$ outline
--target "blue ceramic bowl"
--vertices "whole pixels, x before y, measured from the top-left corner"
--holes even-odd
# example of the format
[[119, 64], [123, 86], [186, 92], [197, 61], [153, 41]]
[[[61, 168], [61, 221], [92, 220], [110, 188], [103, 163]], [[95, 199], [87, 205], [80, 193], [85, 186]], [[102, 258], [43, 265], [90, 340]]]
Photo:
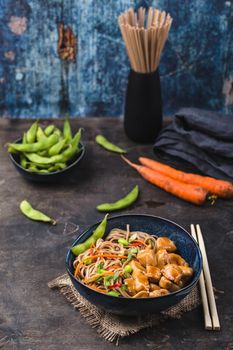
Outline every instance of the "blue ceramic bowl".
[[[22, 176], [28, 180], [38, 182], [48, 182], [57, 183], [55, 182], [66, 180], [69, 175], [73, 173], [76, 169], [79, 163], [82, 159], [84, 155], [85, 151], [84, 145], [80, 142], [79, 144], [80, 152], [75, 156], [67, 162], [67, 167], [63, 169], [59, 170], [55, 172], [44, 173], [40, 173], [32, 172], [24, 168], [20, 165], [20, 161], [19, 154], [17, 153], [13, 154], [9, 153], [9, 156], [12, 162], [17, 170]], [[20, 138], [15, 141], [15, 143], [21, 143], [22, 139]]]
[[[156, 313], [166, 309], [176, 304], [189, 294], [198, 281], [202, 267], [202, 258], [199, 248], [191, 235], [180, 226], [173, 222], [160, 217], [145, 215], [122, 215], [114, 217], [108, 219], [107, 227], [105, 237], [112, 228], [118, 228], [125, 229], [128, 223], [132, 231], [138, 230], [159, 236], [166, 236], [175, 242], [180, 255], [185, 259], [194, 270], [194, 274], [192, 280], [187, 286], [176, 292], [164, 296], [153, 298], [137, 298], [133, 299], [129, 298], [114, 297], [96, 291], [78, 281], [73, 275], [74, 271], [73, 264], [75, 257], [70, 250], [67, 255], [66, 264], [67, 271], [74, 286], [81, 295], [94, 305], [114, 314], [129, 315], [134, 315], [152, 313]], [[73, 246], [86, 240], [92, 233], [99, 223], [97, 223], [88, 229], [74, 241]]]

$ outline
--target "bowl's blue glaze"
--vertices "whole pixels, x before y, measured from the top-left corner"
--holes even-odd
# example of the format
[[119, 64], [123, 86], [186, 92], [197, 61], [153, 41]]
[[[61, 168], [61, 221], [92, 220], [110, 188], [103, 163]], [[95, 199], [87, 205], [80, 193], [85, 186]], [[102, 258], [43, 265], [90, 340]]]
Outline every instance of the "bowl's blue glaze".
[[[9, 156], [12, 162], [17, 170], [22, 176], [28, 180], [38, 182], [51, 182], [56, 183], [54, 182], [66, 180], [69, 175], [73, 173], [82, 159], [84, 155], [85, 151], [85, 149], [84, 145], [80, 142], [79, 144], [80, 152], [70, 160], [69, 159], [67, 167], [58, 171], [54, 172], [44, 173], [40, 173], [32, 172], [24, 168], [20, 165], [20, 161], [19, 154], [16, 153], [14, 154], [9, 153]], [[17, 140], [16, 139], [15, 143], [21, 143], [22, 139], [21, 138]]]
[[[176, 243], [179, 253], [189, 264], [194, 270], [194, 274], [192, 280], [187, 286], [180, 290], [164, 296], [155, 298], [143, 298], [131, 299], [118, 297], [114, 297], [97, 292], [81, 283], [73, 276], [74, 271], [73, 264], [75, 257], [71, 251], [68, 252], [66, 260], [66, 267], [69, 275], [74, 286], [82, 296], [92, 303], [99, 307], [115, 314], [132, 315], [151, 313], [156, 313], [166, 309], [182, 300], [185, 296], [189, 294], [198, 281], [202, 267], [202, 260], [199, 248], [191, 235], [180, 226], [170, 221], [160, 217], [145, 215], [131, 214], [133, 215], [122, 215], [110, 218], [108, 220], [105, 236], [106, 236], [112, 228], [119, 228], [126, 229], [126, 224], [130, 224], [130, 230], [133, 231], [137, 230], [152, 234], [159, 236], [167, 236]], [[89, 228], [75, 240], [72, 246], [85, 241], [92, 233], [99, 223], [97, 223]]]

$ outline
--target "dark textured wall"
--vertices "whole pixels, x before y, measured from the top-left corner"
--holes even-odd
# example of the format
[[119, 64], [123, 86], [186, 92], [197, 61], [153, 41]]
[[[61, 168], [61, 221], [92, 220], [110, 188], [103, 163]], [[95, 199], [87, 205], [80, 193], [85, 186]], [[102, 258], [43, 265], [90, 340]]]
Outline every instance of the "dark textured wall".
[[[0, 115], [16, 117], [54, 117], [63, 115], [67, 111], [71, 116], [97, 115], [122, 116], [124, 95], [129, 67], [124, 46], [117, 24], [117, 16], [131, 6], [137, 6], [142, 3], [146, 6], [152, 5], [170, 12], [174, 20], [160, 66], [164, 105], [164, 113], [170, 114], [182, 106], [194, 106], [231, 112], [233, 109], [233, 0], [170, 0], [148, 1], [113, 0], [84, 0], [80, 1], [64, 0], [0, 0]], [[61, 21], [71, 26], [78, 39], [78, 53], [76, 63], [62, 62], [57, 55], [58, 25]]]

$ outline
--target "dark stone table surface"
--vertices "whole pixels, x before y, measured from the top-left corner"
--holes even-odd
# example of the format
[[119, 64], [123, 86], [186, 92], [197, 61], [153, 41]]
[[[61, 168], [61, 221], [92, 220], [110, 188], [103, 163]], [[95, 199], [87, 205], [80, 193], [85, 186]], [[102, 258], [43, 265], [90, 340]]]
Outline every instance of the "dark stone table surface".
[[[129, 149], [129, 159], [136, 160], [139, 155], [153, 156], [151, 145], [137, 145], [129, 141], [124, 134], [121, 120], [109, 118], [72, 119], [72, 126], [75, 131], [81, 125], [85, 130], [83, 140], [86, 146], [86, 155], [74, 176], [65, 183], [45, 185], [27, 182], [16, 171], [10, 161], [4, 145], [6, 142], [16, 140], [29, 125], [31, 121], [0, 119], [0, 128], [0, 255], [0, 348], [7, 349], [44, 350], [67, 350], [114, 349], [115, 345], [104, 341], [81, 317], [58, 292], [49, 290], [47, 282], [65, 272], [65, 258], [67, 250], [77, 235], [85, 228], [102, 218], [102, 214], [98, 213], [95, 208], [97, 204], [106, 201], [113, 201], [124, 195], [137, 183], [141, 188], [140, 199], [123, 213], [147, 213], [165, 217], [175, 221], [188, 229], [191, 223], [199, 223], [203, 231], [214, 285], [217, 290], [217, 304], [221, 325], [221, 332], [204, 331], [202, 307], [186, 314], [179, 320], [168, 320], [157, 327], [148, 329], [120, 341], [119, 348], [123, 350], [144, 349], [152, 350], [159, 349], [166, 350], [175, 349], [184, 350], [191, 349], [208, 350], [233, 349], [233, 333], [232, 329], [233, 311], [232, 301], [233, 271], [233, 201], [218, 200], [214, 207], [207, 204], [201, 208], [182, 201], [147, 183], [123, 162], [118, 155], [109, 153], [99, 147], [94, 140], [96, 134], [102, 133], [121, 146]], [[36, 207], [56, 218], [59, 222], [56, 227], [28, 220], [19, 212], [19, 202], [24, 199], [28, 199]], [[62, 121], [55, 121], [59, 126]]]

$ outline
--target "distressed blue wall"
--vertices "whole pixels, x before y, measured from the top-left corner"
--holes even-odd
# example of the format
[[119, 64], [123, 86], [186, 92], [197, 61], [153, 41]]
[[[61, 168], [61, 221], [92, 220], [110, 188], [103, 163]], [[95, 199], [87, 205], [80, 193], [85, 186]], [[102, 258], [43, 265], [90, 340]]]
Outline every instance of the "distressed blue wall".
[[[73, 116], [81, 115], [114, 116], [122, 115], [124, 95], [129, 67], [124, 45], [117, 24], [117, 16], [131, 6], [137, 6], [142, 3], [146, 6], [152, 5], [170, 12], [174, 20], [168, 42], [165, 48], [160, 68], [165, 113], [170, 114], [182, 106], [194, 106], [230, 112], [233, 108], [233, 4], [231, 0], [175, 0], [142, 1], [118, 0], [84, 0], [80, 1], [64, 0], [0, 0], [0, 115], [15, 117], [53, 117], [62, 116], [66, 112]], [[63, 63], [57, 55], [57, 24], [62, 21], [71, 26], [78, 39], [78, 54], [76, 63]]]

